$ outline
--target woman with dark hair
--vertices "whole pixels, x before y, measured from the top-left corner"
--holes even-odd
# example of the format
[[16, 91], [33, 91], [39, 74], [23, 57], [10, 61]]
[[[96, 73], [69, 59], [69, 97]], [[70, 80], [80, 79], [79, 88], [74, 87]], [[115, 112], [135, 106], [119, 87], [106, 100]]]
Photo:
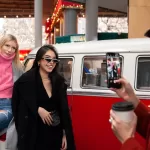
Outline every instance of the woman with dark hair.
[[67, 86], [65, 83], [63, 78], [57, 73], [57, 69], [59, 62], [57, 53], [55, 49], [52, 45], [43, 45], [38, 51], [32, 68], [28, 71], [15, 83], [14, 88], [12, 100], [12, 109], [14, 117], [17, 132], [18, 136], [18, 150], [42, 150], [40, 149], [47, 150], [75, 150], [75, 147], [73, 134], [71, 121], [68, 107], [66, 89], [67, 91]]

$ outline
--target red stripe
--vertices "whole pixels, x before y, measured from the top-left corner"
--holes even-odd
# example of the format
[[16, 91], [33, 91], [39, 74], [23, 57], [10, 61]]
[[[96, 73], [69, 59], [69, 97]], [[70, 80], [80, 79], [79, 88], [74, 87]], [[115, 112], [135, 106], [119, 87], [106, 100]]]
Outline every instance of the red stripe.
[[5, 141], [6, 139], [6, 133], [0, 136], [0, 141]]

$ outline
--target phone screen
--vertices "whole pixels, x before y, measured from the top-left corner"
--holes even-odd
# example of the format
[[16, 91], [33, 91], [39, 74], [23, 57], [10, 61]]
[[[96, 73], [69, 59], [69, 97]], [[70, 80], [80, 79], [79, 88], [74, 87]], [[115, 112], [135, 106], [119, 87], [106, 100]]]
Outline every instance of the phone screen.
[[106, 54], [107, 68], [106, 66], [107, 70], [106, 69], [107, 73], [107, 84], [109, 89], [111, 87], [116, 88], [120, 88], [121, 86], [121, 84], [119, 83], [114, 83], [114, 80], [116, 80], [120, 78], [121, 76], [121, 68], [120, 57], [119, 53], [108, 53]]

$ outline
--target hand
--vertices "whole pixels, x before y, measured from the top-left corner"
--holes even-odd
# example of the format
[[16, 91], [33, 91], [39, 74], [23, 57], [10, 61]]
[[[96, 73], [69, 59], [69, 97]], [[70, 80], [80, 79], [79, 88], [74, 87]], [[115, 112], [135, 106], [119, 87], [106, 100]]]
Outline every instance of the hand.
[[135, 131], [136, 131], [137, 117], [134, 112], [133, 120], [130, 122], [125, 122], [119, 119], [118, 116], [116, 116], [114, 112], [111, 109], [110, 113], [111, 123], [111, 127], [115, 135], [121, 143], [123, 143], [128, 139], [132, 137], [134, 137]]
[[112, 91], [116, 92], [117, 95], [123, 99], [127, 101], [132, 102], [135, 108], [136, 108], [139, 103], [139, 100], [136, 96], [132, 87], [128, 81], [124, 78], [123, 77], [119, 79], [114, 81], [116, 83], [121, 83], [121, 85], [122, 85], [120, 89], [111, 88]]
[[61, 150], [67, 150], [67, 144], [66, 135], [63, 135], [62, 142], [62, 146]]
[[51, 116], [51, 112], [49, 112], [43, 108], [41, 107], [38, 108], [38, 113], [42, 120], [44, 124], [48, 124], [50, 126], [51, 125], [53, 120]]

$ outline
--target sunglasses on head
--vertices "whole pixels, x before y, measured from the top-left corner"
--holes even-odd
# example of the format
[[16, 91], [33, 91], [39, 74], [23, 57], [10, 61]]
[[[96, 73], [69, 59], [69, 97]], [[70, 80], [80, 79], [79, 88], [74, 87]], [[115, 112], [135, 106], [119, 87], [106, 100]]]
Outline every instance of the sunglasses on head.
[[41, 58], [47, 61], [47, 63], [53, 62], [54, 63], [59, 63], [59, 60], [58, 59], [46, 58]]

